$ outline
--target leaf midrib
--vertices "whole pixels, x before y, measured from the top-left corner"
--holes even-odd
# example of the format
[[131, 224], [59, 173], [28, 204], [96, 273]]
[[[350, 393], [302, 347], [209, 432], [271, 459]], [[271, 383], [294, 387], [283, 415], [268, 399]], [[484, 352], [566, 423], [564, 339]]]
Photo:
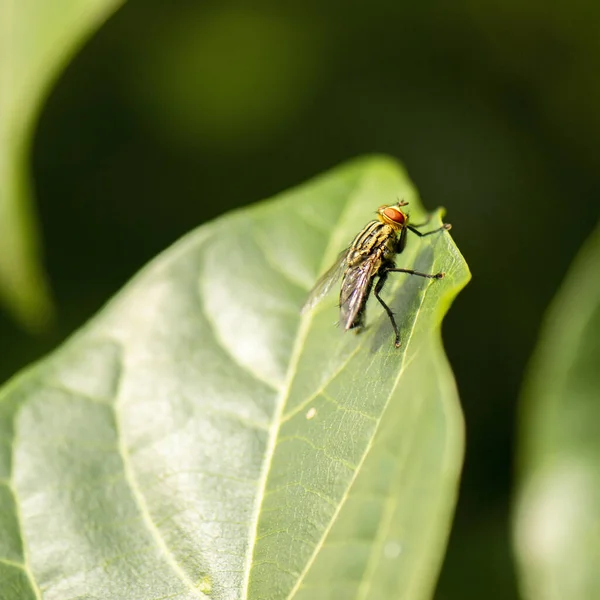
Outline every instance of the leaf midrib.
[[[301, 317], [284, 384], [280, 393], [269, 434], [269, 440], [265, 455], [265, 467], [259, 481], [259, 488], [255, 502], [253, 525], [250, 531], [244, 584], [242, 590], [242, 598], [248, 598], [250, 579], [258, 534], [258, 528], [262, 506], [278, 437], [282, 422], [282, 418], [297, 370], [298, 364], [302, 355], [304, 344], [314, 317], [314, 311], [310, 311]], [[331, 258], [333, 250], [339, 245], [338, 239], [344, 219], [350, 207], [353, 203], [357, 192], [362, 186], [362, 177], [357, 183], [354, 193], [349, 194], [348, 200], [339, 214], [338, 220], [334, 227], [325, 251], [323, 259], [319, 268], [319, 273], [323, 272]]]

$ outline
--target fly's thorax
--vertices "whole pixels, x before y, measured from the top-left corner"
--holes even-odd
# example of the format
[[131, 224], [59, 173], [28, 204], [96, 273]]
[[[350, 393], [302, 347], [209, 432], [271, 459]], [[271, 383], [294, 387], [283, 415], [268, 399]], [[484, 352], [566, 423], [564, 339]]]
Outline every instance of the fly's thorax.
[[368, 259], [373, 260], [381, 260], [394, 252], [394, 248], [397, 237], [397, 228], [380, 221], [370, 221], [365, 227], [356, 237], [352, 243], [350, 249], [348, 256], [348, 266], [354, 266]]

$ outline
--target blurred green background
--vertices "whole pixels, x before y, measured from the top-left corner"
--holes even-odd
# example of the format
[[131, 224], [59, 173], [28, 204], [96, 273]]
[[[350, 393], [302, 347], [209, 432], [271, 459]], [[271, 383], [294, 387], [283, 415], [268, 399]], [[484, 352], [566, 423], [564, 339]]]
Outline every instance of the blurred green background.
[[110, 19], [66, 69], [46, 102], [34, 139], [33, 176], [44, 240], [46, 264], [60, 313], [57, 326], [43, 337], [30, 338], [5, 316], [0, 316], [0, 375], [3, 381], [29, 362], [43, 355], [89, 318], [147, 261], [190, 229], [226, 211], [271, 196], [349, 158], [371, 152], [391, 154], [405, 163], [428, 208], [445, 205], [453, 234], [475, 277], [452, 309], [444, 327], [445, 344], [457, 378], [467, 425], [467, 454], [457, 514], [436, 598], [440, 600], [479, 598], [509, 600], [517, 597], [509, 529], [516, 403], [523, 373], [536, 339], [542, 316], [577, 250], [600, 216], [600, 47], [598, 3], [497, 0], [350, 3], [341, 1], [284, 3], [267, 0], [251, 2], [130, 1]]

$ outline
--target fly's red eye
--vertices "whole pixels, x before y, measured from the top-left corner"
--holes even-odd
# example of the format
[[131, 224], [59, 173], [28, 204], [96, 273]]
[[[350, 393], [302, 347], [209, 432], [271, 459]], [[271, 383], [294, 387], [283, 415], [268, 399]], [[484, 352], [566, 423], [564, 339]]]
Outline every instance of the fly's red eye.
[[393, 207], [388, 207], [383, 210], [383, 214], [389, 219], [399, 224], [403, 224], [405, 221], [405, 214], [401, 211]]

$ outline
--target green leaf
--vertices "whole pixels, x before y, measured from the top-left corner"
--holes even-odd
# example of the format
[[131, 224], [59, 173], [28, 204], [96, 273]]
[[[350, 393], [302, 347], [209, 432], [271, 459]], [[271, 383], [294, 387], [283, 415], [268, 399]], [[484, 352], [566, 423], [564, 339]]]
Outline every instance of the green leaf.
[[101, 23], [121, 2], [116, 0], [4, 0], [0, 6], [0, 299], [22, 324], [34, 330], [44, 326], [51, 314], [51, 304], [44, 274], [40, 263], [37, 230], [32, 209], [32, 188], [29, 178], [29, 149], [36, 116], [49, 86], [75, 49], [91, 31]]
[[530, 369], [522, 400], [523, 408], [519, 451], [522, 469], [515, 523], [515, 537], [524, 596], [535, 600], [552, 599], [587, 600], [600, 597], [600, 437], [598, 428], [600, 421], [600, 228], [598, 228], [575, 261], [566, 280], [549, 310]]
[[429, 598], [435, 585], [455, 502], [463, 448], [462, 420], [454, 381], [441, 345], [440, 324], [449, 304], [469, 278], [467, 267], [447, 232], [423, 239], [412, 236], [398, 263], [431, 272], [446, 271], [446, 279], [433, 281], [399, 274], [385, 293], [398, 317], [403, 345], [396, 350], [389, 321], [376, 302], [368, 305], [368, 329], [359, 336], [336, 329], [335, 293], [304, 317], [299, 312], [314, 281], [383, 203], [409, 199], [415, 222], [425, 215], [405, 173], [389, 159], [373, 158], [354, 162], [269, 201], [228, 215], [191, 233], [154, 261], [87, 326], [50, 357], [10, 383], [0, 396], [1, 466], [0, 576], [24, 587], [19, 599], [37, 593], [48, 599], [83, 597], [102, 599], [212, 598], [223, 599]]

